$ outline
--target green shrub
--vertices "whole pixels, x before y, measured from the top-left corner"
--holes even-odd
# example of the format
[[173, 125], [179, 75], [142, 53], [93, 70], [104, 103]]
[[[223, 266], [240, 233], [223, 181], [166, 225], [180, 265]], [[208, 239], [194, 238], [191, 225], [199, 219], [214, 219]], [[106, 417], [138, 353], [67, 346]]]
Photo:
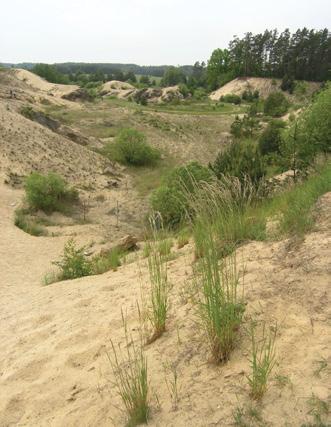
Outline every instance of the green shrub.
[[219, 179], [224, 175], [228, 175], [236, 177], [243, 181], [248, 176], [253, 183], [257, 183], [264, 176], [266, 172], [263, 160], [258, 148], [251, 141], [234, 141], [222, 152], [218, 154], [214, 162], [215, 163], [209, 165]]
[[241, 99], [240, 96], [233, 94], [229, 94], [222, 96], [220, 99], [222, 102], [236, 104], [234, 105], [239, 105], [241, 103]]
[[27, 105], [23, 106], [22, 106], [20, 110], [20, 114], [21, 114], [25, 117], [31, 120], [33, 120], [35, 116], [35, 112], [31, 106]]
[[286, 91], [287, 91], [291, 94], [292, 94], [294, 90], [296, 85], [294, 80], [293, 77], [289, 76], [286, 74], [285, 74], [282, 80], [281, 85], [281, 90]]
[[193, 94], [193, 98], [196, 100], [202, 100], [206, 98], [207, 98], [208, 93], [207, 92], [204, 88], [200, 88], [195, 89]]
[[86, 247], [77, 248], [73, 239], [70, 239], [65, 246], [63, 255], [60, 261], [53, 262], [53, 264], [60, 268], [61, 271], [58, 280], [68, 280], [77, 278], [87, 276], [92, 274], [92, 266], [91, 262], [87, 259], [84, 253]]
[[190, 95], [190, 91], [187, 86], [186, 84], [180, 84], [179, 87], [179, 91], [183, 96], [185, 98], [189, 96]]
[[254, 117], [254, 111], [252, 111], [252, 114], [247, 114], [242, 117], [244, 118], [239, 118], [239, 116], [236, 116], [234, 121], [231, 125], [230, 133], [236, 138], [239, 139], [243, 137], [252, 137], [257, 129], [259, 129], [259, 124], [258, 120]]
[[266, 155], [270, 153], [279, 153], [282, 140], [282, 131], [285, 127], [284, 121], [280, 120], [273, 120], [269, 122], [269, 123], [266, 129], [262, 133], [259, 139], [259, 145], [260, 151], [262, 155]]
[[253, 102], [258, 99], [259, 99], [259, 92], [258, 90], [252, 91], [249, 89], [250, 90], [245, 90], [242, 94], [242, 99], [248, 102]]
[[192, 162], [185, 166], [175, 168], [166, 178], [161, 186], [153, 192], [151, 199], [152, 208], [161, 214], [164, 224], [172, 227], [178, 225], [184, 218], [186, 214], [190, 215], [187, 197], [187, 193], [193, 193], [195, 190], [195, 183], [202, 181], [210, 181], [212, 178], [212, 174], [210, 170], [196, 162]]
[[268, 115], [276, 117], [279, 117], [283, 115], [288, 111], [289, 103], [287, 99], [283, 93], [281, 92], [272, 92], [266, 99], [264, 105], [264, 112], [267, 116]]
[[107, 154], [115, 160], [128, 165], [139, 166], [143, 166], [154, 165], [160, 158], [160, 151], [152, 147], [146, 142], [146, 138], [144, 134], [134, 129], [126, 128], [128, 129], [122, 129], [116, 137], [114, 143], [108, 144], [105, 148], [105, 153]]
[[74, 189], [70, 189], [64, 179], [60, 176], [54, 173], [49, 173], [48, 175], [44, 175], [34, 172], [26, 179], [25, 185], [25, 189], [27, 201], [31, 209], [39, 209], [49, 213], [56, 211], [64, 211], [68, 205], [78, 200], [78, 192]]

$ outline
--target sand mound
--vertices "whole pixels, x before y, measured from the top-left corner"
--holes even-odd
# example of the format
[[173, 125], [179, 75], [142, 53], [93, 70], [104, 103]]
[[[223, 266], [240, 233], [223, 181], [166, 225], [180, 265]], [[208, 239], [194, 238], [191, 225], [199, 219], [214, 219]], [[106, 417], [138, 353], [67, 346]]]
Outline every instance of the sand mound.
[[105, 83], [102, 87], [100, 93], [101, 96], [114, 96], [120, 99], [125, 99], [138, 97], [139, 99], [144, 98], [147, 102], [152, 103], [159, 103], [168, 102], [174, 99], [183, 99], [183, 96], [180, 91], [178, 85], [169, 87], [161, 88], [148, 88], [138, 89], [129, 83], [117, 81], [113, 80]]
[[78, 85], [67, 85], [50, 83], [42, 78], [27, 70], [21, 69], [15, 69], [14, 71], [16, 78], [27, 83], [31, 87], [40, 91], [46, 92], [52, 96], [61, 97], [64, 95], [67, 95], [79, 89]]
[[69, 139], [55, 133], [47, 128], [24, 117], [15, 111], [8, 110], [7, 106], [0, 102], [0, 175], [16, 174], [20, 176], [29, 174], [35, 170], [44, 173], [51, 171], [58, 172], [71, 181], [75, 183], [86, 184], [96, 183], [97, 177], [102, 171], [106, 164], [105, 159], [101, 156], [76, 143]]
[[[226, 84], [222, 87], [218, 89], [210, 94], [210, 99], [217, 101], [224, 95], [233, 94], [241, 96], [245, 90], [249, 90], [253, 91], [258, 90], [261, 97], [265, 98], [271, 93], [277, 90], [280, 90], [281, 80], [279, 79], [264, 78], [250, 77], [245, 78], [237, 78]], [[310, 94], [317, 90], [321, 84], [314, 82], [306, 82], [308, 88], [307, 92]]]
[[103, 84], [103, 85], [100, 92], [101, 96], [115, 96], [120, 99], [124, 99], [135, 92], [136, 91], [135, 87], [128, 83], [115, 80], [113, 80]]

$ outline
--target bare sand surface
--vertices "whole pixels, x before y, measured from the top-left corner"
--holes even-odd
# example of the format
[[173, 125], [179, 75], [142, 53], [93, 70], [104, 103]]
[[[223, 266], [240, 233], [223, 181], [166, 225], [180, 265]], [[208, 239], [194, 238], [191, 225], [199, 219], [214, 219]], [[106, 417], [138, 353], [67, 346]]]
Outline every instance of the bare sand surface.
[[[13, 226], [13, 212], [22, 192], [2, 185], [0, 189], [0, 345], [0, 426], [120, 426], [125, 424], [125, 415], [118, 409], [122, 405], [112, 383], [112, 374], [105, 352], [110, 350], [110, 338], [117, 344], [125, 342], [121, 325], [121, 309], [128, 313], [128, 327], [134, 335], [138, 327], [136, 303], [140, 296], [140, 282], [148, 283], [146, 267], [142, 260], [120, 267], [116, 272], [43, 286], [41, 282], [43, 274], [51, 269], [51, 261], [57, 258], [62, 251], [65, 237], [32, 237]], [[281, 426], [297, 426], [313, 420], [308, 401], [314, 394], [324, 401], [328, 401], [328, 368], [317, 375], [318, 362], [330, 356], [330, 308], [328, 301], [330, 278], [330, 219], [331, 193], [320, 201], [318, 228], [301, 242], [286, 241], [270, 243], [254, 242], [244, 246], [238, 252], [238, 259], [245, 264], [245, 292], [248, 304], [247, 312], [272, 324], [277, 320], [279, 331], [277, 342], [277, 366], [274, 373], [289, 379], [282, 387], [274, 376], [259, 409], [266, 425]], [[233, 425], [233, 414], [237, 407], [245, 408], [251, 405], [245, 376], [249, 371], [249, 340], [244, 331], [230, 361], [224, 366], [216, 367], [208, 362], [208, 351], [202, 335], [197, 329], [195, 315], [185, 290], [191, 275], [192, 248], [190, 244], [178, 252], [178, 257], [169, 263], [170, 280], [173, 285], [171, 293], [171, 311], [166, 334], [145, 349], [148, 358], [152, 401], [151, 426], [220, 426]], [[170, 375], [164, 367], [170, 363], [174, 364], [178, 372], [179, 403], [174, 409], [164, 378]], [[84, 235], [77, 239], [83, 244]]]

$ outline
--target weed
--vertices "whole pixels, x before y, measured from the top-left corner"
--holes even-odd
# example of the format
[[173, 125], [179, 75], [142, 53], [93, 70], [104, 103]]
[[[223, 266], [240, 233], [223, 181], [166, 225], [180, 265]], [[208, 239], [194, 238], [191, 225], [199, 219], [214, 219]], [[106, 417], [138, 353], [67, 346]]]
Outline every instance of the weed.
[[[177, 366], [173, 363], [167, 363], [169, 364], [164, 364], [165, 374], [165, 380], [167, 388], [171, 398], [172, 404], [174, 410], [177, 410], [178, 406], [179, 398], [178, 375]], [[170, 378], [167, 378], [167, 372], [169, 372], [169, 374]]]
[[284, 375], [276, 374], [278, 375], [275, 375], [274, 379], [276, 383], [280, 388], [284, 388], [286, 386], [291, 384], [291, 381], [289, 377]]
[[129, 335], [126, 321], [122, 312], [122, 318], [125, 335], [125, 351], [116, 348], [113, 342], [111, 342], [112, 350], [112, 355], [107, 354], [110, 362], [115, 379], [115, 385], [124, 405], [128, 418], [127, 427], [133, 427], [143, 423], [147, 423], [149, 415], [149, 395], [148, 368], [147, 359], [143, 351], [141, 341], [137, 346]]
[[270, 328], [269, 334], [266, 331], [265, 324], [263, 324], [262, 332], [262, 336], [260, 340], [257, 340], [256, 333], [256, 325], [252, 320], [249, 330], [252, 348], [251, 351], [252, 353], [250, 363], [251, 361], [251, 375], [247, 377], [250, 388], [250, 393], [253, 399], [257, 400], [261, 400], [267, 389], [268, 381], [273, 368], [276, 362], [275, 355], [275, 341], [277, 333], [277, 328]]
[[328, 363], [326, 359], [324, 358], [322, 358], [322, 359], [315, 362], [315, 363], [317, 366], [317, 367], [314, 372], [314, 376], [319, 377], [320, 379], [321, 374], [320, 376], [321, 372], [322, 372], [327, 369]]
[[116, 271], [121, 264], [121, 258], [125, 254], [117, 248], [114, 248], [106, 254], [100, 255], [95, 256], [91, 261], [93, 274], [102, 274], [110, 270]]
[[312, 395], [308, 400], [308, 404], [310, 408], [308, 414], [314, 417], [314, 422], [312, 423], [303, 424], [301, 427], [329, 427], [330, 425], [331, 424], [326, 424], [323, 419], [329, 414], [329, 404], [325, 401], [322, 400], [315, 395], [313, 393]]

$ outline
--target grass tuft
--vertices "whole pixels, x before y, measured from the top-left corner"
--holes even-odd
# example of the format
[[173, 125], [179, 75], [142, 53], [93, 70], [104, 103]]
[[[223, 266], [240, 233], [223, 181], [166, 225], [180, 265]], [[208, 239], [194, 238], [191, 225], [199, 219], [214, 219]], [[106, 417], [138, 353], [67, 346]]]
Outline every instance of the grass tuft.
[[155, 223], [151, 220], [151, 224], [153, 239], [149, 242], [150, 246], [150, 251], [148, 257], [148, 264], [150, 281], [151, 285], [150, 292], [150, 308], [148, 312], [148, 317], [153, 329], [152, 335], [147, 342], [151, 343], [161, 336], [166, 329], [166, 323], [169, 306], [169, 288], [167, 272], [167, 259], [171, 246], [167, 243], [166, 245], [167, 240], [163, 240], [160, 245], [158, 237], [159, 233]]
[[115, 379], [115, 385], [118, 393], [124, 405], [128, 418], [127, 427], [133, 427], [148, 422], [149, 414], [149, 395], [148, 368], [147, 359], [143, 351], [141, 341], [138, 346], [129, 335], [126, 321], [122, 312], [122, 318], [125, 335], [125, 351], [115, 347], [114, 343], [111, 340], [112, 354], [108, 356]]
[[268, 381], [276, 362], [275, 349], [275, 341], [277, 333], [277, 328], [270, 328], [269, 332], [266, 331], [265, 324], [263, 324], [262, 332], [262, 336], [259, 341], [256, 336], [256, 324], [252, 321], [250, 325], [249, 332], [250, 333], [252, 349], [251, 350], [251, 374], [247, 377], [250, 388], [251, 397], [255, 400], [261, 400], [267, 389]]

